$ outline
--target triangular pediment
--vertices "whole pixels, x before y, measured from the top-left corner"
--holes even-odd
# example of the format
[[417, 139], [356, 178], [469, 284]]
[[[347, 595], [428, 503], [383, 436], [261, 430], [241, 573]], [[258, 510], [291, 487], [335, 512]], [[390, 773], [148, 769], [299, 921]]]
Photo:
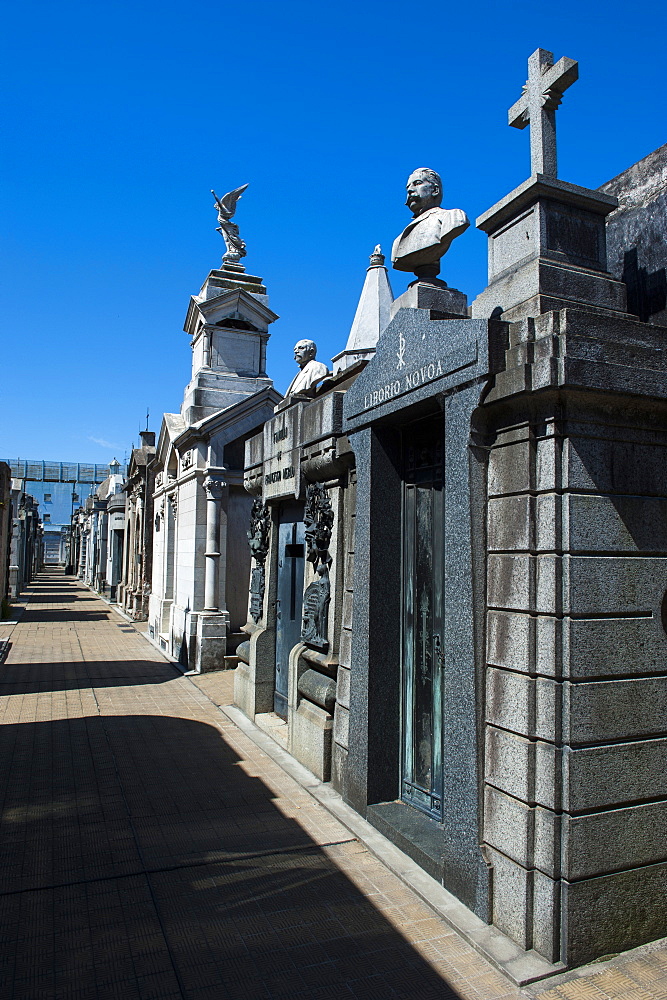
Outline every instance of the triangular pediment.
[[185, 423], [180, 415], [169, 413], [164, 413], [162, 422], [156, 452], [156, 460], [160, 467], [165, 468], [169, 466], [174, 448], [174, 441], [183, 431], [185, 427]]
[[241, 289], [233, 289], [209, 299], [204, 299], [199, 296], [192, 296], [184, 326], [185, 332], [194, 336], [202, 324], [224, 326], [224, 319], [229, 318], [238, 321], [245, 321], [255, 329], [263, 332], [267, 330], [269, 325], [279, 318], [277, 314], [251, 294]]

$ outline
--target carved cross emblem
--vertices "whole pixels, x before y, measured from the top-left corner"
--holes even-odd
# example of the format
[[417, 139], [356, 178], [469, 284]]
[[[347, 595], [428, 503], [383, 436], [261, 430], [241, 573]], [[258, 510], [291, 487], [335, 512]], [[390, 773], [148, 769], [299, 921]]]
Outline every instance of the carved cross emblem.
[[405, 358], [404, 358], [406, 346], [406, 341], [401, 331], [399, 331], [399, 350], [397, 353], [398, 362], [397, 367], [398, 371], [403, 367], [405, 367]]
[[559, 107], [564, 91], [578, 79], [578, 62], [563, 56], [554, 66], [552, 52], [538, 48], [528, 59], [528, 79], [523, 88], [522, 96], [508, 111], [508, 124], [521, 130], [530, 124], [531, 175], [540, 174], [553, 178], [557, 178], [557, 158], [555, 124], [555, 111]]

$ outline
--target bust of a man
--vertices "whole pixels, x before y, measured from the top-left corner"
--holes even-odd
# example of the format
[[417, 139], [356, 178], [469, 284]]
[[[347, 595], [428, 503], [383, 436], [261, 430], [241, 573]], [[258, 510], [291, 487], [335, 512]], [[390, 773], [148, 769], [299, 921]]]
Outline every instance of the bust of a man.
[[466, 214], [460, 209], [442, 209], [442, 180], [436, 172], [428, 168], [419, 168], [410, 175], [406, 184], [407, 196], [406, 204], [413, 213], [413, 220], [394, 242], [392, 249], [392, 264], [395, 269], [414, 273], [421, 279], [435, 278], [440, 270], [440, 258], [446, 253], [454, 239], [465, 231], [470, 224]]
[[315, 342], [311, 340], [301, 340], [294, 346], [294, 357], [300, 369], [287, 390], [285, 396], [304, 393], [308, 390], [317, 382], [329, 374], [327, 366], [315, 360], [317, 349]]

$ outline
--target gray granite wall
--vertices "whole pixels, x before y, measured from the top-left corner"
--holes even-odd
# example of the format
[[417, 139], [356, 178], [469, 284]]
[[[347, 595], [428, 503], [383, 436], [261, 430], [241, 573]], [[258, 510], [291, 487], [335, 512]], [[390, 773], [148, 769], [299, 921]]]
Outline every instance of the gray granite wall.
[[347, 762], [350, 737], [350, 672], [353, 629], [354, 568], [355, 546], [356, 498], [357, 481], [356, 470], [350, 470], [342, 518], [342, 527], [339, 551], [344, 567], [340, 578], [342, 587], [338, 645], [338, 666], [332, 754], [332, 783], [345, 795], [347, 791]]
[[607, 250], [609, 271], [628, 285], [628, 310], [644, 321], [667, 326], [667, 242], [664, 237], [667, 230], [667, 143], [602, 186], [599, 190], [618, 198], [620, 207], [607, 218]]
[[[489, 396], [488, 583], [484, 838], [494, 870], [493, 923], [515, 940], [552, 960], [574, 965], [667, 934], [667, 676], [667, 641], [663, 609], [667, 587], [667, 358], [661, 333], [637, 322], [612, 320], [567, 310], [514, 328], [507, 367]], [[533, 391], [516, 394], [520, 381]]]

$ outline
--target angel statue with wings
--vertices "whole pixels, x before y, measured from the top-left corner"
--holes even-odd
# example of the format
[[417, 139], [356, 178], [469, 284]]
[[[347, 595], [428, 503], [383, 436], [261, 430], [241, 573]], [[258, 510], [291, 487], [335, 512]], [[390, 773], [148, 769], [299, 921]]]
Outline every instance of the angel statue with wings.
[[235, 213], [237, 202], [249, 184], [245, 184], [227, 194], [220, 200], [212, 189], [211, 191], [215, 199], [215, 206], [218, 211], [218, 220], [220, 224], [216, 229], [223, 236], [227, 249], [222, 258], [223, 265], [239, 265], [240, 259], [246, 255], [246, 243], [240, 238], [238, 225], [231, 221]]

